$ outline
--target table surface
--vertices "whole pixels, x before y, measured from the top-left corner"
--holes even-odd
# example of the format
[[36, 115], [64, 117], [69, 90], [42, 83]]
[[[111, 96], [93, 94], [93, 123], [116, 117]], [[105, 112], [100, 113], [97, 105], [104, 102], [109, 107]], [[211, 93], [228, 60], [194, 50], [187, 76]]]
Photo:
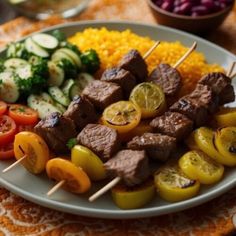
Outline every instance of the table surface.
[[[132, 220], [106, 220], [82, 217], [63, 213], [52, 210], [36, 205], [8, 192], [7, 190], [0, 188], [0, 235], [64, 235], [67, 233], [74, 235], [114, 235], [112, 236], [128, 235], [132, 236], [139, 235], [205, 235], [228, 235], [234, 231], [236, 224], [236, 188], [232, 190], [220, 197], [210, 202], [194, 208], [181, 212], [164, 216], [144, 219]], [[121, 19], [157, 24], [144, 0], [93, 0], [85, 11], [80, 15], [68, 20], [62, 19], [56, 16], [44, 21], [35, 21], [22, 17], [17, 18], [0, 26], [0, 48], [6, 44], [30, 33], [48, 26], [69, 21], [95, 19], [117, 20]], [[236, 7], [220, 28], [207, 35], [205, 38], [225, 48], [236, 54]]]

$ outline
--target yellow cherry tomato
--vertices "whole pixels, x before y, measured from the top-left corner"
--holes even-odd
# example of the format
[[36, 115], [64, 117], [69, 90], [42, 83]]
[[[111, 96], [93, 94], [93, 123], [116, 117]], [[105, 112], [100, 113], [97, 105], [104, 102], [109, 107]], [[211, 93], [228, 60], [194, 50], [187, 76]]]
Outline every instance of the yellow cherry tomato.
[[24, 167], [30, 172], [36, 174], [40, 173], [45, 170], [46, 164], [48, 162], [50, 154], [49, 153], [49, 149], [47, 145], [43, 139], [41, 137], [34, 133], [26, 131], [23, 131], [15, 135], [14, 146], [14, 153], [17, 160], [18, 160], [24, 156], [26, 156], [22, 162], [21, 162]]
[[85, 172], [83, 171], [81, 167], [77, 167], [76, 165], [69, 161], [58, 157], [53, 159], [49, 160], [46, 166], [46, 171], [49, 178], [58, 181], [58, 182], [64, 180], [65, 182], [62, 187], [67, 190], [74, 193], [83, 193], [89, 190], [91, 186], [91, 183], [89, 178]]
[[122, 141], [128, 141], [132, 139], [132, 138], [136, 136], [140, 136], [144, 134], [145, 133], [151, 133], [153, 130], [153, 128], [149, 125], [150, 121], [146, 122], [148, 121], [141, 121], [136, 127], [129, 132], [127, 133], [121, 134], [120, 137]]
[[236, 164], [236, 127], [225, 127], [227, 128], [223, 128], [216, 131], [214, 137], [214, 143], [217, 149], [229, 166], [235, 166]]
[[103, 163], [100, 158], [89, 149], [83, 146], [79, 145], [76, 145], [72, 148], [71, 153], [71, 161], [77, 166], [79, 166], [86, 172], [90, 179], [95, 181], [104, 179], [106, 176], [105, 167], [104, 169]]
[[221, 107], [219, 112], [216, 113], [214, 117], [217, 123], [218, 128], [219, 127], [236, 126], [236, 108], [225, 107]]
[[133, 102], [135, 104], [140, 107], [142, 115], [142, 118], [151, 118], [156, 116], [164, 112], [166, 106], [165, 105], [165, 96], [162, 89], [156, 84], [148, 82], [143, 82], [145, 83], [138, 84], [131, 92], [129, 100]]
[[187, 177], [179, 167], [174, 165], [173, 166], [169, 165], [171, 166], [166, 166], [164, 167], [159, 171], [155, 173], [155, 183], [157, 190], [162, 198], [167, 201], [171, 202], [175, 202], [185, 200], [194, 197], [198, 192], [200, 188], [200, 184], [198, 180], [194, 180]]
[[121, 134], [126, 133], [130, 131], [136, 127], [139, 123], [141, 119], [141, 113], [140, 108], [133, 103], [129, 101], [120, 101], [113, 104], [112, 104], [105, 109], [102, 116], [102, 123], [107, 126], [115, 129]]
[[155, 195], [155, 186], [153, 180], [150, 179], [140, 185], [130, 188], [121, 183], [112, 188], [112, 196], [113, 200], [118, 207], [122, 209], [134, 209], [142, 207], [147, 204], [152, 200]]
[[231, 165], [235, 162], [232, 163], [231, 159], [229, 159], [222, 155], [216, 148], [214, 141], [214, 131], [211, 129], [206, 127], [202, 127], [194, 131], [194, 138], [196, 143], [200, 150], [201, 150], [205, 153], [210, 157], [212, 158], [217, 162], [224, 165], [229, 166], [233, 166]]
[[197, 179], [202, 184], [212, 184], [217, 182], [222, 178], [224, 171], [224, 166], [215, 162], [214, 160], [201, 151], [195, 151], [197, 150], [193, 151], [190, 151], [183, 155], [179, 160], [179, 166], [182, 171], [190, 178], [193, 179]]

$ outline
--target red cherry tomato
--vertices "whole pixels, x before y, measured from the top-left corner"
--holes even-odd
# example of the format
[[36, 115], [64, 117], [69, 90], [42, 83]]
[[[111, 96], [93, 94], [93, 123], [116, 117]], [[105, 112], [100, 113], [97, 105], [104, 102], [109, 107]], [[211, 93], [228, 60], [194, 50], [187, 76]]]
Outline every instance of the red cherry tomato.
[[10, 143], [3, 146], [0, 146], [0, 160], [4, 160], [12, 158], [14, 158], [14, 155], [13, 142]]
[[10, 142], [14, 140], [14, 136], [16, 132], [16, 125], [14, 120], [8, 116], [7, 115], [3, 115], [1, 116], [0, 117], [0, 146], [2, 146], [9, 143]]
[[0, 115], [4, 114], [7, 110], [7, 104], [5, 102], [1, 101], [0, 102]]

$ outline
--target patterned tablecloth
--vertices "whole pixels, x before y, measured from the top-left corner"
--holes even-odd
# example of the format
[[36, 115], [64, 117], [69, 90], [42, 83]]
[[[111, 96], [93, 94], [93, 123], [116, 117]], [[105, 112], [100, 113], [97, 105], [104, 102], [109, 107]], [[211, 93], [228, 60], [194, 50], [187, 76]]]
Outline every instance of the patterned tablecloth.
[[[181, 212], [158, 217], [144, 219], [130, 220], [104, 220], [71, 215], [59, 212], [38, 206], [10, 193], [9, 191], [0, 188], [0, 235], [56, 235], [79, 235], [83, 236], [92, 235], [134, 236], [149, 235], [208, 235], [228, 235], [234, 232], [236, 225], [236, 188], [232, 190], [220, 197], [210, 202], [194, 208]], [[93, 0], [87, 9], [81, 15], [69, 20], [104, 19], [124, 19], [152, 23], [156, 23], [147, 6], [145, 0]], [[68, 21], [55, 17], [45, 21], [37, 22], [21, 17], [0, 26], [0, 47], [4, 46], [8, 42], [19, 38], [32, 32], [48, 26]], [[212, 41], [235, 53], [236, 53], [236, 7], [235, 9], [220, 28], [212, 32], [207, 38]]]

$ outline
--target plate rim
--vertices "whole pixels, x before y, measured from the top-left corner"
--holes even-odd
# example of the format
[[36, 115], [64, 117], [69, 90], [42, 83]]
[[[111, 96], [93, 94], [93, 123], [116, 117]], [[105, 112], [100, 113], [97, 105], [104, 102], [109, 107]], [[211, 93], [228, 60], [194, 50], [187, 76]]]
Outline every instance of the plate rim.
[[[43, 198], [32, 193], [25, 191], [13, 184], [4, 179], [0, 178], [0, 183], [2, 186], [15, 194], [20, 196], [30, 201], [45, 207], [60, 211], [83, 216], [100, 218], [107, 219], [130, 219], [156, 216], [181, 211], [186, 209], [191, 208], [209, 201], [217, 197], [226, 192], [235, 186], [236, 180], [233, 180], [226, 183], [224, 185], [203, 194], [187, 200], [175, 203], [169, 203], [168, 205], [145, 208], [136, 209], [130, 210], [122, 210], [117, 208], [117, 210], [99, 209], [91, 208], [80, 206], [75, 208], [75, 206], [62, 202], [48, 198], [47, 197]], [[236, 56], [232, 53], [225, 49], [207, 40], [202, 38], [183, 31], [164, 26], [152, 24], [131, 21], [121, 20], [114, 20], [110, 21], [100, 20], [87, 20], [83, 21], [64, 23], [60, 24], [49, 27], [32, 33], [17, 40], [17, 42], [23, 40], [33, 34], [40, 32], [48, 32], [60, 28], [74, 27], [79, 26], [86, 27], [92, 27], [88, 25], [97, 25], [97, 27], [106, 27], [107, 24], [112, 25], [122, 25], [128, 28], [132, 26], [139, 26], [143, 27], [152, 28], [156, 30], [160, 29], [174, 34], [183, 35], [189, 39], [197, 40], [208, 46], [216, 48], [223, 53], [228, 55], [236, 60]], [[0, 52], [2, 53], [7, 49], [4, 47]]]

